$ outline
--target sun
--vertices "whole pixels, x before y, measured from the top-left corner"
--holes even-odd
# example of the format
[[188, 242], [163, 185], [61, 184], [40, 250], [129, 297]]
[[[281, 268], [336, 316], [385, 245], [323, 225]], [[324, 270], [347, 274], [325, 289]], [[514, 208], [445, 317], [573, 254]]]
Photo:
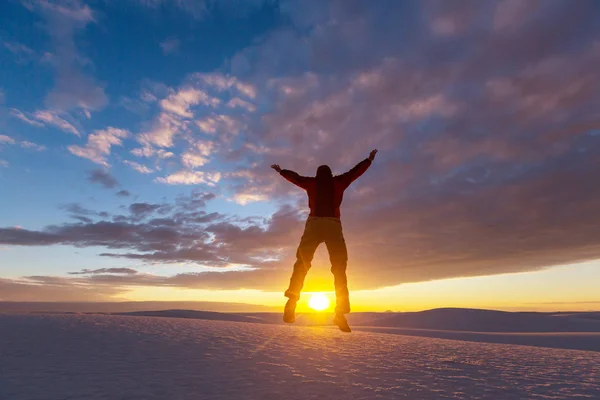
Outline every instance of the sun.
[[322, 293], [314, 293], [309, 300], [308, 304], [310, 308], [311, 308], [317, 311], [322, 311], [327, 309], [330, 305], [330, 301], [328, 297], [324, 294]]

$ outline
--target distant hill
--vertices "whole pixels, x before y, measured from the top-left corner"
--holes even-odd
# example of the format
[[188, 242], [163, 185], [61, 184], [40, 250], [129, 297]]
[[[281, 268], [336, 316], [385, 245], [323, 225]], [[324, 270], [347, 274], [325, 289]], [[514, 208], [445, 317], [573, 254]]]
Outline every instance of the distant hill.
[[279, 308], [257, 305], [241, 303], [234, 303], [194, 301], [150, 301], [128, 302], [8, 302], [0, 301], [0, 312], [70, 312], [115, 313], [126, 312], [172, 310], [174, 309], [185, 310], [192, 310], [222, 312], [271, 312], [278, 311]]
[[[531, 312], [510, 312], [489, 310], [454, 308], [440, 308], [418, 312], [379, 312], [352, 313], [347, 316], [351, 325], [357, 327], [400, 328], [404, 329], [467, 332], [510, 333], [550, 333], [573, 332], [600, 332], [600, 312], [551, 313]], [[161, 317], [212, 320], [261, 323], [266, 324], [283, 324], [280, 311], [274, 312], [268, 307], [231, 303], [185, 302], [137, 302], [115, 303], [20, 303], [0, 302], [0, 312], [7, 312], [107, 313], [119, 315]], [[308, 326], [331, 325], [332, 313], [298, 313], [295, 325]]]
[[[512, 312], [489, 310], [454, 308], [441, 308], [418, 312], [352, 313], [347, 316], [351, 326], [362, 326], [459, 331], [480, 332], [600, 332], [600, 313], [596, 312], [560, 313]], [[296, 325], [330, 325], [331, 314], [308, 314], [299, 314], [296, 321]], [[251, 315], [270, 323], [281, 323], [281, 314], [265, 313], [251, 313], [243, 315]]]
[[441, 308], [421, 312], [391, 313], [380, 314], [369, 318], [358, 317], [354, 323], [360, 325], [366, 325], [384, 327], [393, 327], [480, 332], [600, 332], [600, 320], [598, 320], [598, 313], [575, 313], [567, 315], [531, 312], [509, 312], [488, 310], [453, 308]]
[[[427, 330], [461, 331], [465, 332], [544, 333], [573, 332], [600, 332], [600, 320], [596, 320], [598, 313], [583, 313], [561, 314], [526, 312], [509, 312], [490, 310], [452, 308], [442, 308], [418, 312], [394, 313], [378, 313], [374, 312], [364, 313], [353, 313], [348, 315], [349, 322], [354, 326], [362, 326]], [[206, 319], [216, 320], [276, 324], [282, 324], [281, 313], [223, 313], [187, 310], [164, 310], [148, 312], [121, 313], [127, 315], [138, 315], [162, 317]], [[332, 313], [298, 313], [295, 325], [310, 326], [331, 325]]]
[[163, 310], [161, 311], [143, 311], [120, 313], [113, 313], [113, 315], [139, 316], [160, 317], [195, 319], [210, 320], [231, 321], [238, 322], [253, 322], [264, 323], [264, 321], [254, 317], [231, 313], [225, 313], [205, 311], [185, 310]]

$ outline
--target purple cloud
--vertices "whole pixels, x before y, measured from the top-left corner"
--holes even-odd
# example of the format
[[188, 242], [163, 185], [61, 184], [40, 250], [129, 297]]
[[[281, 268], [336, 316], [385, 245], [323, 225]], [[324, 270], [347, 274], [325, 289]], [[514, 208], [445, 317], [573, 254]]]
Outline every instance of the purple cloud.
[[93, 170], [89, 172], [88, 181], [98, 184], [108, 189], [113, 188], [119, 185], [118, 181], [111, 175], [107, 171], [103, 169], [98, 168]]
[[138, 273], [138, 271], [134, 269], [128, 268], [102, 268], [93, 270], [86, 269], [76, 272], [69, 272], [70, 275], [85, 275], [106, 274], [118, 274], [133, 275]]
[[131, 193], [127, 190], [121, 190], [117, 192], [116, 195], [120, 197], [127, 197], [131, 196]]

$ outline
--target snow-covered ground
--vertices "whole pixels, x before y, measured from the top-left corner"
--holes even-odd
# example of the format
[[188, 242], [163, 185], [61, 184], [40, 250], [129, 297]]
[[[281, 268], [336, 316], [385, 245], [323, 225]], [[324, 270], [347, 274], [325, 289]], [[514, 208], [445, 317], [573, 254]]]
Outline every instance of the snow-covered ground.
[[469, 398], [510, 399], [533, 398], [600, 398], [600, 353], [498, 344], [480, 343], [365, 332], [345, 334], [333, 329], [218, 321], [102, 315], [0, 315], [0, 400], [55, 399], [320, 399], [411, 399]]

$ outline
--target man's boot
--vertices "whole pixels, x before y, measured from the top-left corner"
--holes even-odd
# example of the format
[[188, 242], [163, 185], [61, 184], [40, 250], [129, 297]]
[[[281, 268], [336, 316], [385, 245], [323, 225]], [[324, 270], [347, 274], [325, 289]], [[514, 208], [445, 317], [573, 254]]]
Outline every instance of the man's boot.
[[285, 306], [284, 310], [283, 321], [286, 323], [293, 323], [295, 320], [295, 312], [297, 301], [297, 299], [291, 298], [289, 298]]
[[334, 318], [333, 321], [335, 325], [337, 325], [341, 332], [351, 332], [351, 328], [349, 326], [344, 314], [340, 313], [336, 313]]

